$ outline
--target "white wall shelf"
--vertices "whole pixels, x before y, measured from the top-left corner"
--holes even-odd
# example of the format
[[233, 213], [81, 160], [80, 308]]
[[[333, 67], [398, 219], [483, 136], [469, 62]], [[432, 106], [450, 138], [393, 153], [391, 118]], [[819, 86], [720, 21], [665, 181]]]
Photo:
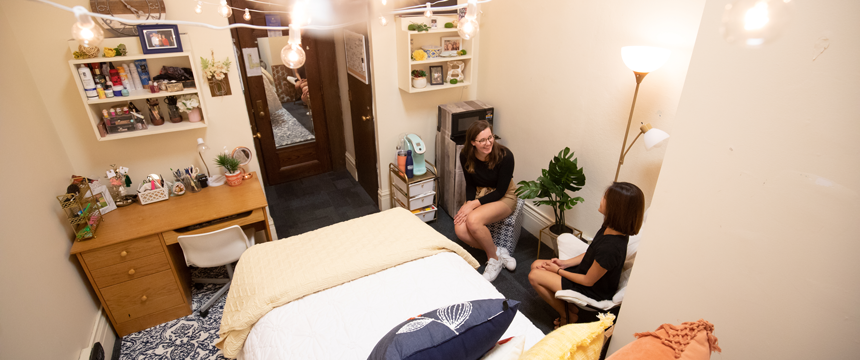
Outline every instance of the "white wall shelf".
[[[99, 99], [87, 99], [82, 83], [77, 70], [81, 64], [111, 62], [117, 67], [121, 64], [130, 64], [137, 60], [146, 60], [149, 73], [151, 78], [157, 75], [163, 66], [172, 66], [190, 68], [197, 74], [194, 58], [191, 52], [155, 54], [148, 55], [140, 54], [109, 58], [102, 57], [69, 61], [70, 70], [87, 113], [91, 127], [98, 141], [107, 141], [160, 134], [172, 132], [205, 128], [208, 120], [202, 90], [205, 85], [199, 76], [195, 76], [195, 87], [175, 92], [161, 91], [157, 93], [151, 93], [148, 89], [138, 89], [129, 91], [130, 96]], [[179, 123], [171, 123], [168, 118], [163, 125], [152, 125], [150, 120], [150, 112], [145, 99], [156, 98], [160, 99], [159, 103], [160, 113], [166, 118], [168, 114], [167, 104], [161, 99], [170, 96], [181, 96], [197, 94], [199, 99], [201, 112], [203, 120], [199, 122], [188, 122], [187, 114], [183, 114], [183, 121]], [[134, 103], [146, 119], [147, 129], [139, 130], [116, 134], [108, 134], [102, 138], [98, 126], [103, 119], [102, 110], [114, 107], [123, 107], [130, 102]], [[186, 46], [191, 46], [187, 41], [183, 41]]]
[[[465, 87], [472, 84], [471, 67], [473, 59], [473, 40], [462, 40], [461, 49], [466, 51], [466, 55], [453, 57], [447, 57], [429, 58], [425, 60], [417, 61], [411, 59], [412, 52], [428, 45], [440, 46], [442, 37], [459, 37], [456, 28], [439, 28], [421, 32], [408, 30], [408, 25], [412, 23], [430, 23], [430, 19], [422, 17], [404, 17], [396, 19], [396, 37], [398, 85], [401, 90], [408, 93], [419, 93]], [[465, 62], [464, 80], [452, 85], [445, 81], [443, 85], [430, 85], [430, 66], [443, 66], [443, 80], [448, 77], [448, 61], [461, 61]], [[424, 70], [427, 74], [427, 86], [423, 88], [412, 87], [411, 70]], [[437, 21], [437, 26], [443, 27], [446, 22], [451, 22], [456, 19], [456, 15], [440, 15], [432, 17]]]

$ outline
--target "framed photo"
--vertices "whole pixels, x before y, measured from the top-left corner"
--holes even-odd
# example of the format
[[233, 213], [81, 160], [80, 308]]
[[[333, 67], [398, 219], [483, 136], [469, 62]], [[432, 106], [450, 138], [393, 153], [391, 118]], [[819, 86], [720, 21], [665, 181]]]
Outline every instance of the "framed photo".
[[437, 27], [437, 20], [438, 19], [434, 18], [432, 20], [431, 18], [431, 23], [430, 27], [433, 29], [436, 29]]
[[106, 186], [101, 185], [91, 187], [92, 196], [96, 197], [97, 203], [103, 215], [111, 211], [116, 209], [117, 207]]
[[442, 37], [441, 40], [442, 52], [453, 51], [457, 51], [461, 50], [462, 43], [462, 39], [459, 37]]
[[144, 54], [153, 54], [179, 52], [183, 51], [177, 25], [138, 25], [138, 33], [140, 40], [142, 50]]
[[440, 64], [439, 66], [430, 66], [430, 84], [433, 85], [442, 85], [444, 84], [443, 77], [443, 68]]

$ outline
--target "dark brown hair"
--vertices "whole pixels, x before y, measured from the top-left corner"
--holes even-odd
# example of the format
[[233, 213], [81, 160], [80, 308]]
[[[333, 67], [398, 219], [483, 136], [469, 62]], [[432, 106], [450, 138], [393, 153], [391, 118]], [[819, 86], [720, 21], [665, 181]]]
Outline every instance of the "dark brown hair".
[[[465, 170], [469, 173], [474, 173], [474, 166], [476, 158], [475, 153], [475, 148], [471, 143], [472, 141], [476, 141], [479, 134], [486, 129], [490, 128], [492, 134], [492, 127], [487, 120], [480, 120], [472, 123], [466, 133], [466, 141], [462, 150], [462, 151], [466, 156], [466, 162], [464, 165]], [[487, 157], [486, 161], [489, 169], [493, 169], [504, 157], [507, 153], [507, 148], [495, 141], [493, 141], [493, 149]]]
[[605, 218], [602, 226], [609, 228], [626, 235], [637, 235], [643, 222], [644, 210], [644, 195], [640, 189], [635, 185], [627, 182], [615, 182], [605, 191]]

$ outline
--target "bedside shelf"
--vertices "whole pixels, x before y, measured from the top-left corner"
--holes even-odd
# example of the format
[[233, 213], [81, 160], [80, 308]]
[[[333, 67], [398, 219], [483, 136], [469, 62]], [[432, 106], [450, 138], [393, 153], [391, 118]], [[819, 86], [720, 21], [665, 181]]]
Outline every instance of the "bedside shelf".
[[154, 98], [160, 98], [170, 96], [178, 96], [192, 94], [196, 94], [200, 91], [194, 87], [176, 92], [171, 92], [161, 91], [157, 93], [152, 93], [148, 90], [133, 90], [129, 92], [131, 96], [125, 97], [117, 97], [102, 99], [88, 99], [87, 103], [92, 105], [99, 104], [103, 104], [119, 102], [124, 102], [143, 99]]
[[108, 134], [107, 136], [98, 138], [99, 141], [106, 141], [123, 139], [142, 136], [151, 135], [174, 132], [188, 130], [205, 128], [208, 126], [203, 121], [197, 122], [191, 122], [185, 121], [178, 123], [172, 123], [166, 120], [163, 125], [157, 126], [149, 124], [147, 129], [117, 134]]
[[[430, 20], [422, 16], [419, 17], [404, 17], [396, 19], [396, 52], [397, 56], [398, 88], [407, 93], [418, 93], [467, 87], [472, 84], [473, 80], [471, 74], [472, 63], [475, 59], [473, 51], [473, 40], [461, 40], [461, 50], [466, 50], [466, 55], [453, 57], [441, 57], [417, 61], [411, 59], [412, 52], [428, 45], [441, 46], [443, 38], [454, 37], [459, 37], [457, 28], [439, 28], [420, 32], [407, 30], [409, 23], [428, 23]], [[446, 79], [449, 70], [447, 64], [451, 61], [460, 61], [464, 62], [463, 80], [454, 86], [445, 81], [445, 85], [429, 85], [430, 66], [442, 66], [443, 79]], [[420, 89], [412, 88], [412, 78], [410, 74], [412, 70], [424, 70], [428, 75], [428, 85]], [[456, 19], [457, 15], [439, 15], [433, 17], [439, 26]]]

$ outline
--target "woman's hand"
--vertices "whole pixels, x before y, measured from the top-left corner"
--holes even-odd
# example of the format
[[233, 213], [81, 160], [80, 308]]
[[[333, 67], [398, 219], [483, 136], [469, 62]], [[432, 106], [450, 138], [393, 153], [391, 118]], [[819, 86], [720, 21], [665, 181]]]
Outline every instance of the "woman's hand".
[[469, 213], [479, 206], [480, 206], [480, 202], [477, 200], [472, 200], [465, 203], [461, 207], [456, 215], [454, 219], [454, 224], [457, 225], [464, 223]]
[[557, 272], [561, 267], [554, 262], [558, 259], [554, 259], [550, 261], [548, 261], [543, 265], [543, 269], [550, 272], [554, 273], [558, 273]]
[[555, 265], [561, 268], [565, 268], [569, 267], [569, 266], [566, 261], [558, 259], [559, 258], [553, 258], [552, 261]]

